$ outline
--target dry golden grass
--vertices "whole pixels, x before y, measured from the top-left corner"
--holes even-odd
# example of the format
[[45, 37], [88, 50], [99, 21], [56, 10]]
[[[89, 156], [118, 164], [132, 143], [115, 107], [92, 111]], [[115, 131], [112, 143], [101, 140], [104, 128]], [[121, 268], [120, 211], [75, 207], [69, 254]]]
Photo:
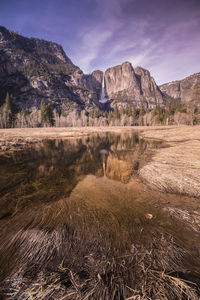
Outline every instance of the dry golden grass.
[[52, 127], [50, 128], [24, 128], [0, 129], [0, 153], [11, 150], [19, 150], [23, 148], [28, 147], [32, 144], [42, 141], [46, 139], [67, 139], [78, 138], [91, 135], [92, 134], [99, 134], [109, 132], [118, 133], [129, 132], [134, 131], [133, 127], [74, 127], [58, 128]]
[[[11, 221], [5, 225], [9, 228], [13, 228], [15, 232], [9, 231], [10, 237], [6, 237], [0, 247], [0, 251], [5, 250], [7, 259], [17, 253], [12, 271], [6, 278], [2, 291], [0, 285], [0, 292], [8, 298], [5, 299], [29, 300], [33, 299], [40, 300], [103, 300], [107, 299], [164, 300], [178, 299], [189, 300], [199, 300], [199, 295], [197, 287], [199, 281], [198, 273], [194, 269], [193, 263], [198, 271], [198, 257], [192, 262], [193, 272], [190, 265], [187, 247], [185, 243], [179, 243], [182, 225], [181, 221], [174, 220], [164, 212], [155, 208], [148, 202], [138, 202], [138, 198], [141, 192], [136, 183], [133, 188], [131, 182], [129, 186], [104, 178], [98, 178], [90, 175], [83, 179], [76, 187], [68, 198], [34, 207], [19, 215], [15, 215]], [[164, 220], [171, 223], [169, 233], [166, 227], [161, 224]], [[151, 211], [153, 219], [145, 219], [145, 213]], [[188, 235], [193, 233], [188, 229]], [[183, 272], [189, 277], [184, 277]], [[112, 189], [110, 183], [114, 184]]]
[[[0, 129], [0, 150], [6, 151], [7, 150], [19, 149], [20, 147], [24, 147], [29, 144], [41, 141], [45, 139], [57, 139], [76, 138], [93, 134], [99, 134], [109, 132], [118, 133], [118, 134], [126, 132], [134, 132], [144, 130], [150, 130], [150, 127], [119, 127], [115, 126], [113, 127], [75, 127], [57, 128], [53, 127], [49, 128], [22, 128]], [[158, 129], [161, 127], [157, 126], [158, 127], [151, 127], [151, 129]]]
[[16, 138], [19, 139], [28, 139], [30, 140], [34, 138], [40, 139], [51, 138], [61, 138], [76, 137], [98, 133], [111, 132], [120, 133], [130, 131], [138, 131], [142, 132], [142, 135], [147, 138], [160, 139], [167, 141], [179, 141], [196, 139], [200, 139], [200, 126], [154, 126], [148, 127], [144, 126], [128, 127], [121, 127], [116, 126], [112, 127], [75, 127], [57, 128], [53, 127], [49, 128], [22, 128], [0, 129], [0, 141], [2, 142], [7, 140]]
[[[69, 197], [48, 203], [32, 206], [8, 219], [4, 227], [7, 231], [1, 230], [2, 240], [0, 251], [4, 256], [0, 270], [4, 267], [7, 273], [2, 291], [0, 285], [0, 297], [5, 294], [8, 299], [28, 300], [32, 299], [57, 300], [93, 300], [116, 299], [155, 300], [182, 299], [199, 300], [199, 256], [189, 252], [190, 246], [189, 235], [193, 246], [196, 242], [197, 237], [188, 224], [183, 232], [184, 224], [181, 217], [173, 220], [174, 211], [157, 209], [149, 202], [151, 198], [160, 203], [161, 198], [168, 201], [173, 195], [168, 195], [152, 191], [137, 179], [132, 179], [127, 185], [103, 177], [99, 178], [91, 175], [86, 177], [76, 185]], [[180, 192], [199, 196], [199, 182], [198, 176], [200, 167], [199, 156], [199, 150], [198, 127], [192, 128], [179, 127], [143, 128], [68, 128], [8, 130], [8, 135], [4, 129], [3, 134], [11, 140], [17, 138], [32, 140], [50, 138], [70, 138], [107, 131], [120, 132], [135, 130], [142, 130], [142, 134], [150, 138], [162, 139], [168, 141], [168, 147], [157, 149], [151, 162], [141, 169], [141, 174], [149, 184], [162, 190]], [[117, 161], [113, 155], [113, 162], [115, 166], [112, 176], [119, 173], [126, 178], [129, 174], [127, 165]], [[145, 218], [150, 212], [153, 218]], [[12, 273], [8, 268], [13, 264]], [[180, 195], [176, 197], [185, 198]]]
[[186, 141], [191, 140], [189, 141], [196, 140], [200, 140], [200, 126], [161, 126], [159, 127], [144, 127], [142, 135], [146, 138], [159, 139], [169, 142], [179, 142]]
[[200, 126], [193, 127], [183, 126], [179, 127], [160, 130], [152, 130], [147, 132], [143, 132], [143, 137], [161, 139], [168, 142], [168, 147], [159, 149], [153, 157], [152, 161], [142, 168], [139, 173], [144, 180], [150, 185], [155, 188], [163, 191], [186, 194], [191, 196], [200, 197]]

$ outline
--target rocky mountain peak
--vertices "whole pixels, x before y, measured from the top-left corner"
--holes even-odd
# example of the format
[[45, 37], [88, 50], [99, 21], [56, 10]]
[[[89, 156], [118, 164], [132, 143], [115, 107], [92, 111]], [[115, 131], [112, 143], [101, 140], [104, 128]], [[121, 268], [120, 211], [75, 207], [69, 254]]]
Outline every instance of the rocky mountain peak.
[[24, 37], [3, 27], [0, 27], [0, 86], [1, 90], [0, 99], [0, 106], [4, 102], [6, 93], [9, 93], [18, 110], [24, 109], [29, 112], [39, 108], [42, 100], [51, 104], [53, 108], [60, 110], [71, 110], [76, 109], [80, 110], [85, 108], [86, 104], [92, 102], [92, 94], [88, 89], [82, 86], [77, 86], [77, 78], [85, 76], [79, 68], [75, 66], [65, 53], [61, 46], [53, 42], [46, 41], [41, 39]]
[[135, 75], [134, 70], [130, 62], [125, 62], [120, 65], [115, 66], [107, 69], [105, 73], [105, 78], [106, 90], [109, 97], [112, 98], [119, 92], [126, 90], [127, 91], [130, 89], [135, 90], [135, 93], [139, 95], [141, 93], [138, 89], [137, 81]]
[[135, 73], [141, 76], [147, 75], [150, 76], [150, 72], [146, 69], [142, 68], [144, 67], [138, 66], [135, 68], [134, 69]]
[[173, 99], [180, 100], [184, 102], [196, 101], [199, 105], [200, 99], [200, 73], [195, 73], [181, 80], [174, 81], [160, 85], [160, 88], [163, 93]]
[[115, 103], [125, 101], [134, 104], [132, 105], [140, 106], [142, 102], [147, 107], [151, 107], [156, 106], [159, 102], [160, 106], [164, 104], [164, 100], [161, 92], [159, 88], [156, 84], [154, 79], [151, 76], [149, 71], [141, 67], [137, 67], [134, 69], [131, 63], [126, 61], [120, 65], [115, 66], [106, 70], [105, 75], [106, 85], [106, 89], [107, 93], [110, 98], [115, 100]]
[[149, 107], [152, 107], [158, 104], [163, 105], [164, 103], [164, 101], [162, 93], [156, 83], [154, 79], [151, 75], [149, 71], [139, 66], [134, 69], [135, 71], [136, 76], [141, 88], [143, 96], [146, 98], [149, 103]]
[[120, 65], [124, 66], [128, 66], [127, 67], [133, 68], [131, 62], [127, 61], [124, 62]]
[[69, 99], [82, 107], [85, 107], [85, 102], [89, 103], [93, 105], [101, 106], [99, 102], [103, 90], [108, 98], [123, 104], [130, 103], [139, 107], [143, 102], [147, 107], [149, 102], [154, 106], [158, 103], [162, 103], [162, 96], [155, 82], [148, 71], [138, 66], [135, 70], [130, 62], [126, 61], [119, 65], [107, 69], [105, 73], [97, 69], [90, 74], [85, 74], [77, 67], [72, 62], [65, 53], [62, 47], [58, 44], [40, 39], [23, 37], [17, 33], [8, 30], [4, 27], [0, 27], [0, 80], [1, 90], [3, 90], [1, 102], [8, 90], [19, 108], [30, 110], [34, 107], [38, 108], [42, 99], [46, 99], [46, 101], [57, 107], [61, 102], [63, 107], [63, 99]]
[[4, 51], [12, 49], [16, 51], [20, 52], [33, 55], [35, 51], [36, 53], [39, 52], [41, 56], [45, 59], [45, 54], [48, 55], [56, 56], [60, 61], [61, 62], [66, 63], [73, 67], [75, 67], [75, 66], [69, 58], [68, 58], [63, 49], [62, 46], [54, 42], [43, 40], [44, 39], [30, 38], [24, 37], [12, 31], [8, 30], [4, 27], [0, 26], [0, 49], [4, 50]]
[[[22, 108], [29, 112], [40, 107], [41, 100], [43, 100], [57, 110], [62, 111], [67, 114], [71, 111], [78, 111], [94, 109], [97, 107], [101, 109], [109, 109], [116, 104], [122, 107], [129, 105], [139, 107], [143, 104], [147, 108], [152, 108], [158, 105], [164, 106], [167, 97], [169, 97], [186, 101], [193, 99], [200, 94], [200, 73], [195, 74], [183, 80], [170, 83], [158, 87], [154, 79], [151, 75], [149, 71], [139, 66], [134, 69], [131, 63], [126, 61], [121, 64], [108, 68], [104, 73], [98, 69], [89, 74], [84, 74], [81, 69], [74, 65], [61, 46], [56, 43], [40, 39], [24, 37], [1, 26], [0, 27], [0, 105], [4, 104], [6, 92], [9, 92], [12, 100], [20, 112]], [[106, 105], [100, 103], [103, 95], [110, 100]]]

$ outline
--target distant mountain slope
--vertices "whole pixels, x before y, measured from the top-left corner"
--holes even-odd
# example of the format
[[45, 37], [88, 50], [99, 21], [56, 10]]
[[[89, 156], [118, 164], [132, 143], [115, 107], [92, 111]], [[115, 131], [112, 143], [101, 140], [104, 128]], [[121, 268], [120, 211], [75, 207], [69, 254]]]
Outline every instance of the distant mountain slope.
[[19, 110], [24, 109], [30, 111], [35, 108], [38, 109], [42, 99], [51, 104], [54, 108], [66, 110], [70, 110], [74, 108], [79, 109], [84, 109], [89, 106], [93, 106], [92, 98], [94, 98], [92, 91], [85, 86], [79, 86], [77, 83], [77, 77], [81, 82], [85, 76], [81, 70], [72, 63], [63, 50], [61, 46], [55, 43], [33, 38], [27, 38], [10, 31], [3, 27], [0, 27], [0, 105], [5, 99], [6, 92], [9, 92], [12, 100]]
[[[111, 110], [115, 107], [134, 107], [148, 109], [152, 109], [159, 105], [163, 107], [167, 106], [168, 100], [179, 100], [189, 102], [196, 101], [200, 104], [200, 73], [195, 74], [188, 77], [183, 80], [164, 84], [159, 87], [151, 75], [149, 71], [139, 67], [133, 68], [130, 62], [125, 62], [120, 65], [109, 68], [104, 73], [98, 69], [90, 74], [84, 74], [80, 68], [74, 65], [61, 46], [53, 42], [47, 41], [41, 39], [24, 37], [14, 32], [8, 30], [4, 27], [0, 26], [0, 108], [5, 103], [6, 93], [9, 92], [10, 98], [16, 109], [15, 114], [24, 111], [31, 115], [29, 126], [40, 126], [40, 114], [39, 110], [42, 99], [49, 104], [53, 110], [58, 126], [65, 124], [73, 124], [74, 118], [78, 119], [81, 113], [83, 118], [88, 117], [89, 114], [93, 116], [99, 115], [102, 116], [101, 112], [97, 113], [98, 109], [106, 111]], [[105, 94], [105, 101], [108, 100], [105, 104], [99, 102]], [[23, 122], [16, 125], [18, 126], [25, 126]], [[23, 119], [21, 115], [17, 119], [19, 120]], [[85, 119], [83, 124], [89, 124]], [[70, 119], [66, 122], [67, 117]]]
[[[42, 99], [51, 104], [53, 108], [66, 111], [76, 109], [80, 110], [106, 106], [99, 103], [102, 91], [102, 85], [104, 78], [103, 72], [98, 70], [93, 72], [92, 74], [86, 75], [76, 66], [72, 62], [63, 50], [61, 46], [55, 43], [34, 38], [27, 38], [8, 30], [0, 25], [0, 105], [5, 99], [6, 92], [8, 91], [19, 110], [23, 108], [28, 111], [32, 111], [34, 108], [38, 109]], [[153, 107], [159, 104], [164, 105], [162, 94], [148, 70], [145, 70], [139, 67], [134, 70], [130, 62], [125, 62], [120, 66], [116, 66], [108, 69], [105, 73], [105, 89], [108, 97], [119, 104], [122, 100], [124, 106], [127, 102], [140, 107], [142, 102], [147, 107]]]
[[200, 102], [200, 73], [197, 73], [190, 76], [189, 76], [182, 80], [174, 81], [164, 84], [160, 85], [159, 87], [162, 92], [171, 97], [175, 99], [178, 99], [184, 102], [188, 102], [193, 101]]

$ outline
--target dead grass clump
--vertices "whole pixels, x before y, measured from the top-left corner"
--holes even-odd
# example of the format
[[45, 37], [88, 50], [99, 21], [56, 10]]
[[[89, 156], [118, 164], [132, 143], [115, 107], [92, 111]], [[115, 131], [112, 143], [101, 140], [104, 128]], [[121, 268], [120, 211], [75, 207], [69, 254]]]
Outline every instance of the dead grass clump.
[[160, 190], [165, 192], [169, 192], [186, 194], [190, 196], [199, 197], [200, 195], [200, 159], [199, 161], [200, 153], [200, 142], [196, 140], [182, 143], [166, 148], [159, 149], [159, 150], [153, 158], [151, 162], [144, 166], [139, 172], [140, 176], [152, 187]]
[[198, 295], [196, 285], [177, 277], [169, 275], [176, 272], [180, 273], [182, 272], [187, 273], [185, 260], [186, 254], [185, 250], [176, 245], [172, 237], [155, 232], [153, 236], [151, 245], [147, 248], [143, 245], [138, 243], [132, 244], [132, 247], [121, 254], [117, 249], [108, 246], [100, 232], [96, 231], [92, 228], [88, 229], [81, 234], [72, 226], [65, 226], [51, 230], [52, 229], [43, 228], [26, 229], [19, 232], [14, 236], [8, 247], [18, 247], [19, 251], [15, 266], [13, 270], [3, 283], [3, 287], [1, 294], [5, 299], [28, 300], [32, 299], [43, 300], [92, 300], [96, 299], [100, 300], [109, 299], [136, 299], [151, 300], [179, 299], [198, 300]]
[[172, 142], [179, 142], [196, 140], [200, 140], [200, 126], [185, 126], [181, 125], [183, 126], [166, 126], [148, 127], [144, 127], [142, 131], [142, 135], [146, 138], [160, 139], [165, 141]]

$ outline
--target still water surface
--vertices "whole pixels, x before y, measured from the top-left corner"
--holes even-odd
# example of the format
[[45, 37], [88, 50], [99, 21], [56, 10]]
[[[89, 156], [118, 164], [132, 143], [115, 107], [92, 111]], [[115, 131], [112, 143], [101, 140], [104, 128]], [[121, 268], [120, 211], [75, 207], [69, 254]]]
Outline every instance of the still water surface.
[[[83, 269], [90, 274], [96, 268], [89, 265], [103, 257], [108, 256], [117, 257], [137, 254], [145, 249], [156, 251], [161, 262], [152, 262], [152, 268], [162, 269], [172, 273], [176, 271], [183, 274], [183, 267], [196, 279], [199, 268], [199, 233], [193, 230], [182, 221], [172, 217], [163, 208], [170, 201], [181, 200], [181, 195], [168, 195], [154, 191], [142, 183], [138, 175], [138, 170], [150, 160], [155, 149], [165, 146], [162, 143], [142, 140], [135, 134], [103, 134], [78, 139], [64, 140], [48, 140], [24, 151], [15, 152], [8, 156], [0, 157], [0, 224], [1, 228], [0, 237], [0, 271], [1, 281], [11, 277], [12, 284], [16, 281], [36, 280], [40, 273], [55, 270], [57, 266], [64, 265], [71, 268], [75, 274]], [[180, 270], [176, 269], [180, 264]]]

